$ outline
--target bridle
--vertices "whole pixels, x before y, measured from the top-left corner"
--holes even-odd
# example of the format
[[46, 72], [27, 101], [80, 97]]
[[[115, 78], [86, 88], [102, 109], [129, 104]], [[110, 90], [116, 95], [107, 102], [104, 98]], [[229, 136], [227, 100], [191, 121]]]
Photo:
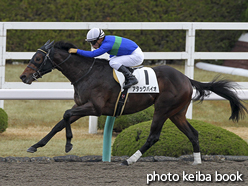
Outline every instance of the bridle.
[[43, 75], [47, 73], [52, 71], [55, 68], [61, 68], [60, 65], [64, 63], [71, 57], [71, 53], [69, 53], [68, 57], [60, 63], [58, 64], [55, 63], [50, 56], [50, 55], [52, 52], [53, 48], [49, 49], [48, 49], [47, 53], [45, 50], [40, 49], [36, 50], [41, 52], [46, 55], [45, 56], [44, 60], [40, 63], [36, 63], [33, 59], [33, 57], [30, 62], [30, 63], [37, 67], [38, 68], [35, 68], [29, 65], [26, 67], [30, 68], [35, 71], [32, 75], [32, 76], [36, 81], [38, 78], [42, 78]]
[[[30, 68], [35, 71], [32, 75], [33, 79], [37, 80], [37, 79], [42, 77], [45, 74], [52, 71], [54, 68], [61, 69], [63, 69], [59, 66], [64, 63], [71, 57], [71, 53], [69, 53], [68, 57], [60, 63], [58, 64], [55, 63], [50, 56], [50, 55], [53, 51], [53, 47], [49, 49], [48, 50], [47, 52], [41, 48], [36, 51], [39, 51], [46, 55], [45, 56], [44, 60], [40, 63], [36, 63], [33, 59], [33, 57], [30, 62], [30, 63], [37, 67], [38, 68], [35, 68], [29, 65], [26, 67]], [[76, 81], [71, 83], [73, 85], [74, 85], [84, 78], [89, 74], [92, 69], [94, 65], [96, 60], [95, 61], [95, 57], [92, 64], [86, 73], [77, 80]], [[43, 69], [45, 66], [46, 68], [47, 69]], [[47, 65], [49, 67], [46, 67]]]

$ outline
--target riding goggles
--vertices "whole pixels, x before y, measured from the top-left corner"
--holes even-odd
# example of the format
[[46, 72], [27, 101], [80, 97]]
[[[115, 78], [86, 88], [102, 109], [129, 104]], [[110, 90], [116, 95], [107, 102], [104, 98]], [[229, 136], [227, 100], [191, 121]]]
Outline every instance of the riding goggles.
[[92, 45], [95, 45], [97, 43], [98, 39], [97, 40], [91, 41], [88, 42]]

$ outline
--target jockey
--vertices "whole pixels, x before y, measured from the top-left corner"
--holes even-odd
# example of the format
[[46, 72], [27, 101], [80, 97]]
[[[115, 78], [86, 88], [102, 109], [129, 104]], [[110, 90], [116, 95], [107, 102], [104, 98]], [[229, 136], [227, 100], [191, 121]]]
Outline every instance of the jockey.
[[137, 84], [139, 82], [134, 75], [129, 71], [128, 67], [136, 66], [142, 64], [144, 59], [144, 55], [141, 49], [136, 43], [131, 40], [122, 37], [110, 35], [105, 35], [102, 29], [96, 28], [92, 28], [87, 34], [86, 41], [90, 43], [96, 50], [92, 51], [87, 51], [73, 48], [69, 49], [69, 53], [76, 53], [83, 56], [88, 57], [94, 57], [99, 56], [107, 52], [110, 56], [109, 65], [113, 68], [124, 74], [126, 81], [126, 85], [125, 83], [124, 89], [129, 88], [133, 85]]

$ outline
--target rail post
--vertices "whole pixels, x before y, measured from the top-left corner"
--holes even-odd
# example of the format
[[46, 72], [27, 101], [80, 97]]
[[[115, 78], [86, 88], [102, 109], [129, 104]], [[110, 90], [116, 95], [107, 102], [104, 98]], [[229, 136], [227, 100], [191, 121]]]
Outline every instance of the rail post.
[[111, 150], [112, 134], [113, 128], [116, 117], [111, 116], [107, 116], [104, 128], [103, 141], [103, 146], [102, 161], [105, 162], [111, 162]]
[[[0, 23], [0, 89], [4, 88], [3, 87], [3, 85], [5, 81], [5, 59], [4, 54], [6, 50], [6, 30], [4, 28], [4, 24], [2, 23]], [[4, 106], [4, 100], [0, 100], [0, 108], [3, 108]]]

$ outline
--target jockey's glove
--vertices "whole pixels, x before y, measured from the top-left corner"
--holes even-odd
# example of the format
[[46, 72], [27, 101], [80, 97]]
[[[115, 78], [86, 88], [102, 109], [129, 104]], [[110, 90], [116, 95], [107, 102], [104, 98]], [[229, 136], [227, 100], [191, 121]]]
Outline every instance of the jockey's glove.
[[74, 48], [70, 48], [68, 52], [71, 53], [77, 53], [77, 49]]

